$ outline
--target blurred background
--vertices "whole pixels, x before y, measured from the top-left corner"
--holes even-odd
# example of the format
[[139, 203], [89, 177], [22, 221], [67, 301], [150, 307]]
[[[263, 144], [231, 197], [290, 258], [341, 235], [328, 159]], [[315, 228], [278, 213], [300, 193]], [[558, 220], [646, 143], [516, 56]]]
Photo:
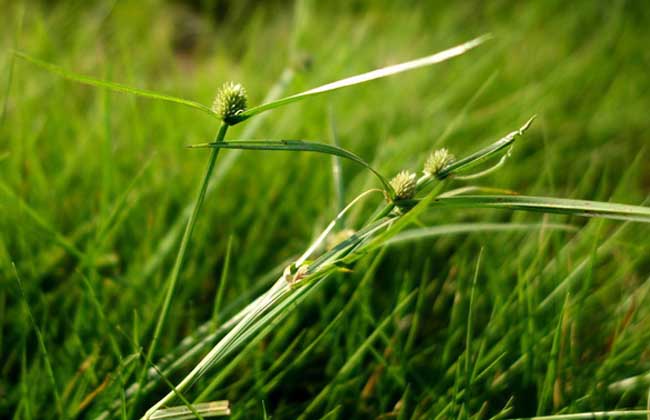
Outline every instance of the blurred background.
[[[230, 80], [244, 84], [253, 106], [269, 95], [283, 96], [362, 72], [434, 53], [488, 32], [495, 38], [463, 56], [444, 63], [287, 106], [230, 129], [228, 138], [305, 139], [339, 143], [390, 176], [402, 169], [419, 170], [430, 151], [443, 146], [462, 157], [516, 129], [535, 113], [537, 119], [503, 168], [477, 183], [527, 194], [642, 204], [650, 191], [647, 146], [650, 142], [650, 6], [638, 1], [441, 2], [347, 1], [1, 1], [0, 60], [0, 411], [2, 418], [55, 418], [53, 389], [45, 373], [45, 357], [26, 311], [27, 302], [42, 335], [64, 409], [69, 417], [92, 418], [110, 405], [133, 380], [140, 360], [122, 368], [108, 337], [113, 337], [124, 356], [147, 348], [184, 219], [182, 210], [191, 202], [207, 157], [207, 150], [187, 150], [186, 145], [211, 141], [218, 127], [214, 119], [195, 110], [76, 84], [13, 56], [15, 49], [76, 72], [211, 104], [219, 85]], [[574, 224], [576, 231], [527, 231], [446, 236], [393, 247], [364, 259], [348, 274], [337, 274], [269, 336], [243, 349], [226, 371], [221, 367], [192, 389], [197, 394], [221, 374], [209, 399], [230, 399], [234, 418], [296, 418], [325, 389], [323, 402], [310, 409], [309, 418], [388, 418], [519, 417], [553, 413], [645, 407], [650, 379], [649, 318], [650, 231], [646, 225], [485, 210], [446, 210], [428, 214], [420, 223], [429, 226], [463, 222], [558, 222]], [[299, 255], [338, 212], [331, 158], [316, 154], [223, 151], [193, 238], [156, 361], [208, 320], [224, 321], [265, 289], [291, 258]], [[358, 166], [342, 162], [347, 202], [378, 182]], [[400, 315], [370, 344], [364, 342], [406, 293], [419, 287], [418, 306]], [[474, 309], [474, 338], [468, 351], [465, 345], [469, 293], [479, 249], [484, 253]], [[232, 252], [221, 312], [214, 316], [214, 303], [230, 237]], [[345, 227], [358, 228], [378, 204], [378, 198], [352, 210]], [[471, 391], [458, 376], [463, 357], [470, 357], [475, 368]], [[571, 286], [541, 311], [537, 307], [567, 277]], [[167, 391], [163, 383], [146, 400], [153, 403]], [[196, 357], [170, 378], [176, 381], [193, 366]], [[18, 291], [16, 272], [23, 283], [25, 300]]]

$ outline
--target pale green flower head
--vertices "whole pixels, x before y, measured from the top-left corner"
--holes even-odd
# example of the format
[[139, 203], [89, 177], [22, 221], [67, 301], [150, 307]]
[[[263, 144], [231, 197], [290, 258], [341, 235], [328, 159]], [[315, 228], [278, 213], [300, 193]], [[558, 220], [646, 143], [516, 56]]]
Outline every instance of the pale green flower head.
[[416, 178], [416, 174], [409, 171], [403, 170], [396, 175], [390, 182], [391, 186], [395, 192], [395, 200], [401, 200], [410, 199], [414, 197], [416, 190], [417, 183]]
[[454, 161], [454, 156], [445, 148], [434, 150], [428, 158], [425, 163], [423, 172], [426, 175], [433, 177], [437, 177], [443, 169]]
[[239, 122], [239, 115], [247, 109], [247, 94], [245, 89], [240, 83], [226, 82], [219, 90], [213, 103], [212, 110], [221, 117], [221, 118], [226, 124], [231, 125]]

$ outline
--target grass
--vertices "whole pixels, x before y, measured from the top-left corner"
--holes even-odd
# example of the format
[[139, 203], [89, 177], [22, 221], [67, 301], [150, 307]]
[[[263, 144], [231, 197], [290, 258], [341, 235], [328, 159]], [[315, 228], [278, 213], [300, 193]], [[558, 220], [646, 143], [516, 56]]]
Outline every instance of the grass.
[[[170, 391], [171, 383], [190, 401], [229, 400], [232, 418], [369, 418], [528, 418], [534, 415], [571, 418], [647, 416], [650, 361], [648, 353], [649, 226], [633, 220], [647, 221], [647, 209], [581, 201], [644, 204], [648, 183], [644, 150], [648, 129], [644, 43], [649, 13], [633, 3], [567, 5], [557, 1], [525, 6], [422, 6], [406, 9], [387, 4], [316, 6], [304, 1], [294, 7], [252, 7], [246, 2], [212, 13], [207, 2], [201, 12], [170, 3], [89, 5], [65, 2], [48, 9], [38, 4], [14, 2], [2, 5], [11, 23], [2, 28], [0, 65], [5, 69], [0, 154], [0, 329], [2, 370], [0, 412], [12, 418], [58, 418], [57, 407], [69, 418], [92, 418], [110, 408], [115, 417], [136, 417]], [[249, 92], [250, 120], [230, 128], [224, 148], [244, 145], [232, 139], [261, 139], [259, 148], [304, 149], [307, 142], [268, 143], [280, 139], [309, 139], [342, 157], [355, 156], [387, 179], [402, 169], [419, 171], [431, 150], [446, 146], [462, 165], [493, 152], [491, 163], [467, 170], [473, 174], [507, 155], [496, 140], [536, 113], [537, 120], [509, 153], [511, 158], [479, 180], [422, 180], [417, 200], [400, 201], [401, 214], [382, 208], [382, 195], [369, 193], [339, 219], [342, 203], [383, 184], [358, 163], [336, 160], [314, 153], [224, 150], [211, 181], [202, 183], [206, 197], [198, 217], [192, 217], [192, 196], [209, 151], [184, 148], [205, 141], [219, 127], [212, 114], [165, 101], [146, 101], [72, 83], [15, 57], [14, 49], [95, 79], [115, 80], [174, 98], [196, 98], [196, 109], [210, 103], [217, 88], [228, 79], [243, 83]], [[489, 31], [495, 38], [465, 56], [443, 63], [253, 116], [256, 104], [280, 104], [326, 82], [430, 54]], [[327, 227], [357, 229], [357, 233], [329, 251], [317, 250], [315, 259], [296, 257]], [[217, 355], [187, 390], [177, 386], [212, 348]], [[173, 261], [189, 216], [194, 227], [182, 265]], [[175, 399], [176, 408], [156, 414], [179, 418], [192, 412]], [[622, 217], [623, 221], [581, 218], [566, 212]], [[202, 416], [225, 407], [219, 403], [194, 407]], [[502, 208], [559, 212], [553, 216], [509, 211]], [[177, 285], [169, 287], [169, 272], [177, 272]], [[157, 366], [154, 370], [142, 355], [143, 347]], [[148, 385], [139, 391], [132, 386], [141, 377]]]

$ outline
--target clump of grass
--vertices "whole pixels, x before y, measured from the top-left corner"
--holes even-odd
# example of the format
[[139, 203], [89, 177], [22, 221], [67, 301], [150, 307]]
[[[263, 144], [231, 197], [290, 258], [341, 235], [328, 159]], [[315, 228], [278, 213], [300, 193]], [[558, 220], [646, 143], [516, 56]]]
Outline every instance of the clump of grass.
[[[390, 181], [359, 156], [338, 146], [303, 140], [225, 140], [228, 126], [241, 123], [266, 111], [317, 95], [440, 62], [464, 53], [482, 43], [486, 38], [482, 37], [434, 55], [358, 75], [248, 109], [245, 93], [240, 85], [226, 84], [218, 96], [214, 107], [208, 108], [195, 102], [77, 75], [19, 52], [19, 56], [45, 68], [75, 81], [184, 105], [207, 112], [220, 119], [222, 123], [213, 142], [191, 146], [196, 149], [210, 149], [210, 156], [179, 247], [174, 265], [166, 284], [164, 298], [151, 342], [148, 347], [147, 360], [153, 360], [164, 327], [187, 250], [220, 150], [224, 148], [232, 149], [322, 153], [348, 159], [364, 166], [376, 176], [386, 201], [373, 215], [354, 232], [315, 257], [337, 224], [350, 208], [375, 190], [363, 192], [340, 212], [301, 257], [287, 267], [271, 288], [226, 322], [219, 332], [223, 335], [203, 358], [168, 394], [146, 411], [143, 418], [182, 418], [204, 406], [164, 409], [165, 405], [246, 343], [261, 338], [320, 286], [326, 278], [349, 267], [369, 252], [383, 247], [424, 213], [443, 207], [472, 209], [485, 207], [598, 217], [631, 221], [650, 222], [650, 210], [645, 207], [600, 202], [491, 193], [500, 190], [472, 185], [453, 190], [445, 190], [449, 179], [468, 180], [477, 179], [495, 171], [505, 163], [515, 142], [530, 126], [532, 118], [522, 126], [489, 146], [459, 159], [453, 159], [446, 149], [434, 150], [421, 170], [421, 177], [406, 169]], [[414, 292], [402, 298], [392, 314], [383, 321], [354, 356], [341, 370], [342, 374], [351, 369], [394, 316], [414, 301]], [[147, 368], [142, 368], [132, 403], [132, 410], [137, 410], [147, 388]], [[305, 416], [316, 409], [322, 400], [318, 395], [307, 408]], [[471, 196], [469, 192], [490, 192]], [[466, 357], [465, 374], [470, 370]], [[468, 328], [467, 342], [471, 339]]]

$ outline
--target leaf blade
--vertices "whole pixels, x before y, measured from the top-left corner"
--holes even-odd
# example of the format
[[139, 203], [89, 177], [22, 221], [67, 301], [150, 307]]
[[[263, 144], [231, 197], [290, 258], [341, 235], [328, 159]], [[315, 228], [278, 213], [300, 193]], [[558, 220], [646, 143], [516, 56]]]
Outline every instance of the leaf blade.
[[440, 236], [455, 235], [478, 233], [515, 232], [549, 229], [550, 230], [573, 231], [578, 229], [574, 226], [565, 224], [547, 223], [459, 223], [457, 224], [447, 224], [404, 230], [385, 242], [386, 246], [427, 239]]
[[386, 77], [423, 67], [442, 62], [457, 56], [461, 55], [488, 40], [493, 36], [486, 34], [456, 46], [428, 56], [390, 66], [385, 67], [335, 81], [274, 101], [251, 108], [240, 114], [240, 122], [262, 112], [295, 102], [306, 98], [312, 96], [318, 95], [351, 86]]
[[[193, 409], [204, 417], [227, 416], [231, 413], [229, 401], [224, 400], [193, 404]], [[155, 412], [151, 417], [152, 420], [161, 420], [165, 419], [172, 420], [179, 420], [192, 419], [196, 418], [194, 413], [185, 406], [170, 407], [172, 408], [161, 409]]]
[[39, 59], [19, 51], [14, 51], [15, 56], [62, 77], [80, 83], [92, 86], [105, 88], [117, 92], [127, 93], [146, 98], [174, 103], [187, 106], [207, 113], [216, 116], [212, 109], [200, 103], [166, 94], [144, 89], [132, 87], [123, 84], [97, 79], [67, 70], [59, 66]]
[[354, 153], [335, 145], [311, 141], [282, 139], [284, 140], [232, 140], [213, 143], [207, 143], [192, 145], [188, 148], [218, 148], [248, 150], [281, 151], [299, 151], [319, 153], [342, 157], [360, 164], [372, 172], [380, 181], [385, 189], [392, 194], [393, 190], [388, 180], [363, 159]]
[[535, 196], [491, 195], [469, 195], [467, 196], [459, 196], [439, 198], [433, 200], [430, 206], [448, 208], [504, 208], [514, 210], [521, 210], [548, 213], [568, 214], [589, 217], [598, 217], [619, 220], [626, 220], [646, 223], [650, 223], [650, 207], [594, 201]]
[[442, 178], [454, 174], [463, 173], [498, 155], [503, 153], [505, 149], [509, 150], [514, 144], [517, 137], [524, 135], [536, 117], [535, 114], [526, 121], [522, 127], [508, 134], [497, 141], [461, 159], [452, 162], [441, 170], [437, 177]]

